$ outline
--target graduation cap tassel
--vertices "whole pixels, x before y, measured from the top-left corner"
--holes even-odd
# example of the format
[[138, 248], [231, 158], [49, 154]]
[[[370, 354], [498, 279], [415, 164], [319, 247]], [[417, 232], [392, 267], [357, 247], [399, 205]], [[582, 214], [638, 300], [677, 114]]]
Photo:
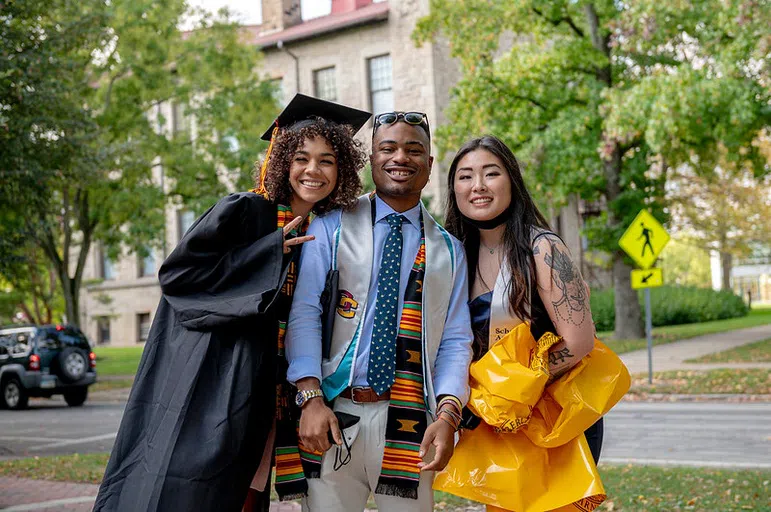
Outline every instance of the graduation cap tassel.
[[265, 187], [265, 182], [267, 171], [268, 163], [270, 158], [274, 143], [276, 139], [279, 128], [277, 123], [272, 132], [270, 141], [265, 157], [261, 166], [260, 173], [259, 186], [256, 190], [256, 193], [263, 195], [267, 197], [267, 190]]

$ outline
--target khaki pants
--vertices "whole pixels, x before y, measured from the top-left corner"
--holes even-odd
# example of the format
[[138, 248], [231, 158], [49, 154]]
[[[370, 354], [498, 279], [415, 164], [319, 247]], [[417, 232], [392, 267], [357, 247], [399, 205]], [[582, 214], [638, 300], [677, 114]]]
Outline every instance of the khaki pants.
[[[337, 447], [333, 446], [322, 458], [321, 478], [308, 479], [309, 487], [308, 497], [302, 500], [302, 508], [304, 512], [363, 512], [371, 492], [375, 490], [380, 473], [384, 448], [389, 401], [363, 404], [356, 404], [347, 399], [339, 397], [335, 400], [334, 409], [361, 417], [359, 423], [344, 432], [351, 448], [351, 460], [336, 471], [334, 470]], [[375, 494], [374, 497], [379, 512], [431, 512], [433, 505], [433, 472], [421, 473], [418, 500]], [[345, 458], [347, 451], [343, 445], [341, 457]], [[430, 453], [426, 461], [434, 456]]]

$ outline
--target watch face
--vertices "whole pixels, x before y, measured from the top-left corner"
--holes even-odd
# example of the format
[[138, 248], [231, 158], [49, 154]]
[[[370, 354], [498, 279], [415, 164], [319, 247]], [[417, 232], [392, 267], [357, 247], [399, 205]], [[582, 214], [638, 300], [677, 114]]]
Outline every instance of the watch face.
[[302, 392], [298, 392], [296, 395], [295, 399], [296, 405], [301, 408], [306, 399]]

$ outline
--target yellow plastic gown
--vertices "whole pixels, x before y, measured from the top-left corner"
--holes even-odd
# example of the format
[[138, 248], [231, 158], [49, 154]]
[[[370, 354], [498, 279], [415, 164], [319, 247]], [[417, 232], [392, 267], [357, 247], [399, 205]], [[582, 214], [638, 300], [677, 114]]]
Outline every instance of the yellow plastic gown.
[[471, 393], [468, 407], [484, 421], [474, 430], [464, 431], [447, 468], [435, 478], [434, 488], [488, 505], [488, 510], [505, 510], [517, 512], [570, 511], [591, 511], [598, 507], [606, 496], [583, 432], [618, 402], [630, 387], [630, 376], [619, 357], [597, 339], [593, 351], [565, 375], [547, 387], [548, 373], [548, 348], [561, 340], [549, 332], [536, 342], [530, 332], [529, 323], [519, 325], [492, 346], [482, 358], [471, 365], [470, 378]]

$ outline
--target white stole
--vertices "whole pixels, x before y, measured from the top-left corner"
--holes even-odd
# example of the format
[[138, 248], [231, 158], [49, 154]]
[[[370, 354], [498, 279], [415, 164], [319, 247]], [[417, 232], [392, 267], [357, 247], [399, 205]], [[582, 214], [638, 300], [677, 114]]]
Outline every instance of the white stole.
[[[371, 273], [374, 249], [371, 201], [368, 196], [361, 196], [355, 210], [342, 213], [340, 227], [335, 233], [333, 252], [333, 267], [339, 270], [339, 285], [340, 299], [336, 314], [329, 359], [322, 361], [322, 376], [325, 390], [334, 389], [341, 390], [340, 386], [351, 384], [355, 365], [353, 358], [356, 354], [363, 321], [368, 307], [367, 298], [373, 277]], [[436, 406], [432, 379], [435, 360], [441, 340], [455, 278], [455, 255], [450, 237], [421, 205], [426, 247], [426, 266], [422, 294], [422, 324], [424, 391], [429, 410], [433, 411]], [[349, 373], [343, 376], [340, 370], [345, 370]]]

